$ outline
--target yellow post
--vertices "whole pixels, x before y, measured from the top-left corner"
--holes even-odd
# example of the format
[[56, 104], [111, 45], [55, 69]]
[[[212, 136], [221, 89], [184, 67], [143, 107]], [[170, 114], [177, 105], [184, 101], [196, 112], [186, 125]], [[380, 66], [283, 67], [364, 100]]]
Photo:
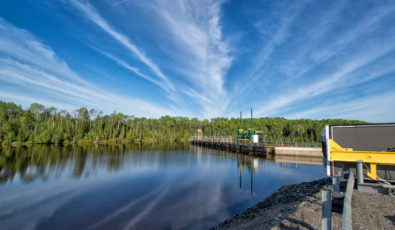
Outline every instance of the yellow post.
[[376, 164], [372, 163], [370, 165], [370, 171], [367, 172], [367, 175], [371, 178], [375, 180], [377, 179], [376, 166]]

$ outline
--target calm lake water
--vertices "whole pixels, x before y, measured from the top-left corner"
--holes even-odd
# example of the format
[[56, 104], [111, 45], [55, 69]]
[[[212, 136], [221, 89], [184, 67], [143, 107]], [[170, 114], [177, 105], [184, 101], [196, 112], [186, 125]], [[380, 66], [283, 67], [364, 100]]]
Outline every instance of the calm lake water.
[[286, 162], [301, 162], [300, 159], [284, 159], [268, 160], [232, 153], [181, 144], [162, 144], [160, 145], [116, 145], [98, 146], [92, 145], [63, 147], [39, 145], [31, 147], [2, 147], [0, 158], [0, 229], [7, 229], [181, 229], [207, 229], [259, 202], [283, 185], [315, 180], [326, 176], [322, 165], [315, 165], [321, 160], [308, 164]]

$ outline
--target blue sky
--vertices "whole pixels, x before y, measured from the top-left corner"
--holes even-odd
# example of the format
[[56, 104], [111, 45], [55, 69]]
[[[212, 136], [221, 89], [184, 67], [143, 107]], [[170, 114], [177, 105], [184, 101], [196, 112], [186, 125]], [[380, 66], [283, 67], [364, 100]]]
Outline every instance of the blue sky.
[[219, 1], [203, 0], [199, 1], [159, 0], [146, 1], [126, 0], [104, 0], [86, 1], [70, 0], [58, 1], [16, 0], [0, 2], [0, 100], [11, 101], [26, 107], [35, 102], [71, 111], [83, 106], [100, 110], [106, 113], [115, 111], [137, 116], [156, 117], [166, 115], [205, 118], [222, 117], [238, 117], [240, 109], [247, 113], [252, 106], [256, 117], [283, 117], [292, 119], [307, 118], [313, 119], [332, 118], [358, 119], [374, 122], [395, 122], [395, 1], [332, 1]]

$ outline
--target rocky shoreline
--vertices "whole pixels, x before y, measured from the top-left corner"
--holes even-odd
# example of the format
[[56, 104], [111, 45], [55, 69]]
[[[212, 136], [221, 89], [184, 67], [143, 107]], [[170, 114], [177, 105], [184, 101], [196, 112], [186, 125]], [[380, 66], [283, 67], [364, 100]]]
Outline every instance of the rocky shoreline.
[[[271, 229], [293, 227], [297, 225], [301, 227], [309, 229], [314, 228], [305, 220], [290, 219], [288, 216], [293, 213], [302, 206], [310, 207], [310, 204], [316, 203], [320, 205], [321, 201], [321, 190], [330, 190], [332, 187], [330, 177], [310, 182], [305, 182], [298, 184], [283, 186], [279, 190], [268, 197], [263, 201], [239, 214], [237, 214], [231, 218], [221, 223], [212, 229]], [[313, 213], [318, 213], [320, 221], [321, 217], [320, 210], [314, 210]], [[313, 219], [317, 217], [309, 216]]]
[[[325, 178], [320, 180], [285, 186], [281, 187], [277, 192], [267, 197], [264, 201], [225, 221], [211, 229], [314, 229], [321, 229], [322, 223], [322, 219], [321, 190], [332, 190], [331, 178]], [[353, 229], [395, 229], [395, 196], [372, 194], [354, 190], [352, 197], [352, 221]], [[334, 212], [332, 212], [332, 226], [334, 230], [342, 229], [342, 214]]]

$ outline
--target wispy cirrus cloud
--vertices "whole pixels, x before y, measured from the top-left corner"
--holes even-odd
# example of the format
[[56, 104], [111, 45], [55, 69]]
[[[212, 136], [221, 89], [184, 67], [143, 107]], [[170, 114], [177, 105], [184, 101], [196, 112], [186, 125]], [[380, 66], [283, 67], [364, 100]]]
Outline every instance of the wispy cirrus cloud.
[[175, 90], [174, 85], [170, 81], [154, 62], [145, 55], [137, 46], [133, 44], [127, 36], [119, 32], [110, 25], [109, 22], [102, 17], [93, 6], [88, 3], [82, 3], [79, 1], [73, 0], [69, 2], [80, 10], [89, 20], [98, 26], [112, 37], [118, 41], [133, 53], [137, 58], [151, 69], [164, 83], [171, 90]]
[[[104, 107], [121, 108], [127, 111], [139, 110], [143, 114], [173, 114], [206, 118], [228, 115], [234, 116], [238, 110], [253, 107], [258, 116], [292, 116], [302, 114], [302, 110], [311, 111], [324, 105], [341, 107], [342, 103], [359, 98], [367, 98], [392, 91], [395, 55], [393, 22], [395, 18], [395, 4], [389, 1], [360, 2], [350, 1], [310, 1], [306, 0], [286, 2], [270, 1], [248, 3], [242, 2], [205, 0], [197, 2], [191, 0], [111, 1], [65, 1], [47, 4], [56, 11], [51, 15], [32, 6], [32, 13], [44, 15], [45, 19], [55, 17], [48, 24], [59, 26], [60, 30], [54, 31], [38, 30], [39, 25], [29, 22], [20, 15], [18, 21], [26, 30], [7, 25], [1, 27], [0, 48], [1, 82], [6, 83], [0, 87], [4, 98], [16, 98], [20, 101], [27, 101], [27, 94], [44, 102], [56, 101], [61, 105], [80, 105], [83, 101], [99, 109]], [[352, 110], [343, 110], [345, 118]], [[41, 42], [33, 34], [43, 38], [45, 42]], [[22, 88], [26, 90], [21, 95], [17, 94]], [[389, 110], [382, 106], [382, 114]], [[337, 102], [330, 103], [328, 97]]]
[[51, 48], [37, 40], [32, 34], [25, 30], [16, 27], [8, 23], [4, 19], [0, 18], [0, 35], [0, 51], [3, 55], [9, 57], [26, 62], [33, 64], [31, 65], [39, 66], [49, 72], [56, 74], [60, 77], [82, 83], [87, 83], [84, 79], [77, 76], [69, 67], [66, 62], [57, 57], [55, 53]]
[[[344, 23], [342, 14], [346, 14], [350, 6], [350, 2], [346, 1], [334, 1], [330, 8], [320, 14], [317, 22], [304, 29], [302, 25], [300, 30], [305, 30], [306, 34], [299, 36], [293, 37], [291, 42], [297, 45], [293, 53], [285, 58], [279, 71], [286, 74], [286, 78], [281, 80], [285, 83], [293, 82], [299, 78], [303, 78], [310, 71], [329, 61], [333, 58], [339, 55], [345, 55], [352, 46], [353, 43], [358, 42], [366, 36], [372, 36], [372, 34], [377, 33], [377, 29], [381, 26], [382, 21], [393, 13], [395, 9], [395, 5], [380, 5], [366, 12], [363, 17], [357, 18], [354, 25], [339, 32], [335, 39], [332, 38], [333, 30], [336, 30], [343, 26]], [[305, 24], [296, 21], [295, 24]]]
[[[153, 75], [143, 73], [140, 69], [129, 64], [125, 58], [97, 48], [99, 52], [105, 55], [124, 68], [129, 70], [137, 75], [166, 90], [169, 96], [179, 106], [185, 106], [190, 101], [201, 106], [202, 116], [207, 118], [220, 115], [226, 108], [228, 103], [227, 96], [227, 91], [224, 86], [226, 73], [231, 64], [232, 60], [229, 47], [223, 38], [220, 23], [220, 11], [222, 2], [206, 1], [196, 3], [192, 1], [163, 1], [147, 2], [133, 7], [140, 7], [145, 11], [151, 12], [157, 17], [143, 20], [153, 20], [157, 29], [163, 33], [168, 34], [166, 43], [170, 44], [167, 54], [178, 64], [174, 67], [166, 66], [166, 68], [175, 72], [177, 76], [163, 73], [162, 68], [142, 50], [144, 49], [134, 44], [129, 37], [135, 36], [126, 32], [121, 32], [108, 22], [93, 5], [72, 0], [72, 5], [81, 11], [83, 15], [117, 41], [137, 58], [141, 62], [145, 64]], [[126, 9], [117, 7], [110, 10], [121, 12]], [[124, 2], [125, 5], [136, 3]], [[173, 82], [177, 82], [176, 89]], [[206, 97], [208, 100], [199, 100]], [[162, 42], [156, 40], [152, 38], [156, 42]]]
[[[13, 94], [20, 94], [13, 100], [19, 99], [17, 103], [25, 104], [27, 102], [26, 98], [36, 99], [35, 102], [53, 105], [62, 105], [67, 108], [77, 108], [77, 106], [85, 106], [102, 110], [106, 112], [111, 112], [116, 109], [121, 112], [134, 113], [141, 116], [146, 115], [146, 111], [154, 117], [158, 117], [165, 114], [173, 114], [173, 112], [161, 106], [153, 104], [143, 100], [110, 92], [98, 87], [93, 84], [86, 81], [80, 76], [68, 67], [67, 63], [57, 56], [55, 52], [48, 46], [44, 44], [27, 31], [16, 27], [1, 19], [0, 22], [0, 31], [2, 35], [0, 39], [0, 81], [8, 84], [6, 88], [2, 87], [0, 93], [1, 98], [9, 98]], [[12, 86], [13, 92], [8, 91]]]
[[293, 24], [297, 21], [296, 19], [301, 13], [305, 8], [308, 5], [309, 1], [303, 1], [297, 2], [289, 6], [284, 9], [278, 9], [283, 11], [279, 19], [276, 32], [273, 34], [265, 31], [265, 26], [262, 26], [260, 21], [256, 24], [259, 32], [266, 36], [270, 38], [268, 42], [266, 42], [258, 52], [254, 60], [254, 64], [251, 73], [252, 81], [258, 77], [260, 77], [259, 71], [261, 71], [263, 66], [265, 65], [267, 60], [273, 52], [275, 48], [285, 42], [287, 38], [291, 36], [290, 30]]
[[[333, 101], [310, 109], [294, 113], [288, 114], [288, 118], [292, 119], [309, 118], [318, 118], [322, 117], [329, 118], [356, 119], [368, 121], [381, 122], [393, 122], [393, 115], [395, 112], [395, 107], [393, 106], [395, 99], [395, 92], [387, 92], [385, 93], [381, 93], [361, 98], [352, 99], [340, 104], [335, 104]], [[383, 107], [387, 108], [387, 112], [383, 114], [382, 109]]]
[[182, 91], [191, 98], [196, 98], [198, 103], [204, 108], [204, 117], [210, 117], [217, 116], [223, 113], [229, 104], [228, 93], [224, 86], [227, 72], [233, 60], [228, 42], [224, 39], [220, 22], [222, 1], [216, 1], [206, 0], [201, 2], [188, 1], [158, 1], [150, 7], [158, 14], [163, 26], [172, 36], [173, 43], [177, 46], [181, 53], [177, 53], [175, 59], [177, 59], [187, 71], [183, 73], [183, 78], [190, 84]]
[[[261, 82], [268, 74], [264, 67], [268, 60], [276, 49], [279, 46], [285, 42], [291, 35], [290, 31], [294, 23], [296, 23], [296, 19], [302, 12], [310, 1], [296, 1], [285, 8], [281, 3], [278, 12], [279, 15], [275, 18], [263, 19], [255, 23], [255, 26], [258, 32], [265, 38], [263, 43], [256, 53], [249, 71], [248, 72], [248, 77], [241, 79], [242, 83], [237, 83], [234, 90], [238, 91], [242, 94], [246, 94], [255, 87], [257, 82]], [[233, 100], [237, 101], [243, 98], [239, 97], [234, 97]], [[276, 26], [266, 26], [268, 21]], [[273, 27], [275, 28], [273, 33]]]
[[374, 8], [366, 13], [357, 23], [357, 24], [348, 30], [347, 30], [337, 39], [333, 42], [323, 49], [318, 50], [312, 54], [312, 59], [316, 60], [317, 62], [321, 63], [327, 60], [346, 48], [352, 42], [356, 40], [361, 38], [361, 37], [374, 31], [378, 25], [379, 22], [384, 19], [395, 11], [395, 5], [379, 5], [378, 7]]
[[119, 65], [131, 71], [136, 74], [136, 75], [141, 77], [162, 88], [165, 90], [168, 90], [168, 88], [162, 84], [161, 83], [161, 82], [141, 72], [138, 68], [134, 67], [127, 63], [125, 61], [118, 58], [111, 54], [100, 51], [99, 52], [116, 62]]
[[[330, 95], [335, 90], [345, 89], [349, 88], [349, 92], [355, 91], [351, 88], [361, 84], [368, 84], [367, 82], [380, 77], [393, 70], [387, 60], [393, 60], [392, 53], [395, 47], [392, 41], [395, 37], [393, 33], [388, 31], [385, 36], [372, 35], [382, 33], [383, 21], [387, 20], [395, 10], [394, 5], [376, 7], [371, 9], [361, 18], [350, 25], [344, 26], [342, 13], [347, 13], [344, 9], [351, 7], [342, 3], [340, 7], [326, 11], [330, 17], [326, 20], [316, 20], [315, 27], [302, 36], [298, 36], [287, 44], [279, 45], [279, 50], [295, 47], [302, 52], [291, 52], [283, 58], [290, 60], [289, 62], [279, 60], [275, 54], [269, 59], [274, 66], [279, 65], [278, 69], [266, 65], [266, 86], [272, 87], [271, 94], [265, 94], [265, 100], [260, 103], [254, 103], [261, 108], [256, 110], [259, 116], [287, 116], [288, 111], [296, 110], [304, 103], [308, 104], [308, 100], [324, 101], [326, 96]], [[337, 36], [333, 36], [333, 30], [337, 29], [341, 24], [342, 28]], [[298, 25], [303, 25], [303, 19], [292, 22]], [[249, 84], [249, 90], [257, 89], [256, 85]], [[373, 68], [375, 72], [366, 71]], [[262, 82], [264, 77], [257, 78]], [[295, 76], [287, 73], [297, 73]], [[288, 74], [282, 76], [281, 72]], [[341, 105], [344, 101], [338, 101]], [[341, 92], [346, 93], [347, 89]]]
[[[322, 74], [313, 81], [309, 83], [305, 82], [303, 86], [290, 90], [291, 87], [287, 88], [289, 92], [282, 91], [276, 94], [275, 95], [272, 100], [268, 101], [263, 108], [256, 111], [259, 114], [275, 113], [292, 103], [298, 103], [303, 100], [323, 95], [333, 90], [338, 90], [342, 88], [346, 88], [354, 85], [362, 83], [380, 75], [371, 75], [365, 78], [361, 77], [361, 73], [357, 74], [358, 78], [352, 75], [360, 69], [370, 64], [376, 60], [384, 56], [395, 49], [395, 45], [390, 38], [386, 43], [381, 43], [379, 48], [375, 45], [352, 56], [345, 62], [341, 65], [337, 66], [337, 70], [334, 72]], [[386, 69], [382, 74], [392, 71], [392, 68]]]

